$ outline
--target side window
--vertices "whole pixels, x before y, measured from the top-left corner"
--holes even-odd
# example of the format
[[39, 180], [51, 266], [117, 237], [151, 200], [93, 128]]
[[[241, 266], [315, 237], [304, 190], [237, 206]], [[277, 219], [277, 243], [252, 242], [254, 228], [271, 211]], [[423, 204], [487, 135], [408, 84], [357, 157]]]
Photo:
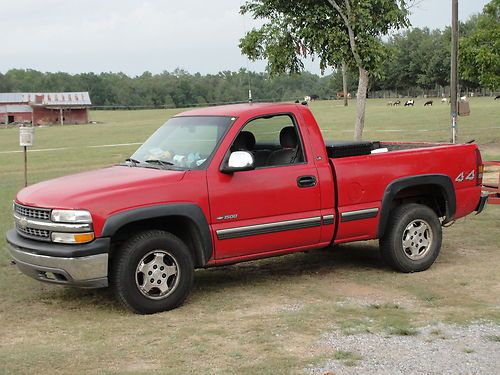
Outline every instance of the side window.
[[242, 150], [251, 152], [254, 156], [256, 168], [269, 167], [283, 165], [288, 165], [305, 162], [300, 134], [292, 118], [288, 115], [277, 115], [275, 116], [258, 118], [249, 122], [240, 132], [233, 143], [232, 147], [232, 151]]

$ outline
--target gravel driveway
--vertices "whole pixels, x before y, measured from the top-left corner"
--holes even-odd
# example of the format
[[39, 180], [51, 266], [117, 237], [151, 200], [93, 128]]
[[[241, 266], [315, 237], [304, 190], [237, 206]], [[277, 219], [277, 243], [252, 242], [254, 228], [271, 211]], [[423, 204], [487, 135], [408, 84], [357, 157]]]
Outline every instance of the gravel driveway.
[[382, 334], [373, 334], [367, 333], [348, 335], [337, 333], [328, 334], [323, 337], [321, 344], [336, 350], [338, 359], [331, 360], [318, 367], [305, 369], [307, 373], [335, 375], [350, 374], [494, 374], [500, 374], [500, 326], [490, 323], [477, 323], [466, 327], [441, 324], [426, 327], [419, 329], [418, 334], [413, 336], [397, 336]]

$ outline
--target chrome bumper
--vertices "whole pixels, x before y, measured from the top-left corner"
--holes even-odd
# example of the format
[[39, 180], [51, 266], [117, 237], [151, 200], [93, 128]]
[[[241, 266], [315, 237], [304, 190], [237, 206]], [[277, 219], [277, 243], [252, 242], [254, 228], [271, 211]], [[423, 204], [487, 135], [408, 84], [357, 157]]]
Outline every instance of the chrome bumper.
[[[21, 272], [39, 281], [86, 288], [98, 288], [108, 286], [108, 253], [102, 253], [85, 256], [72, 257], [56, 256], [44, 254], [39, 254], [27, 247], [23, 247], [24, 243], [16, 243], [15, 239], [18, 238], [12, 230], [7, 237], [8, 246], [11, 257]], [[20, 240], [25, 241], [34, 242], [27, 240]]]

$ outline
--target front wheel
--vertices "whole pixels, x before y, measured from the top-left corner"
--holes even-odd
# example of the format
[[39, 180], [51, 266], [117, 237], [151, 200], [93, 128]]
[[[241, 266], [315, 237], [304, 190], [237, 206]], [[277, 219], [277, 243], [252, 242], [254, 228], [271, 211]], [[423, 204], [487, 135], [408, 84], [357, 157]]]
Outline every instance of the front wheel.
[[192, 287], [194, 275], [193, 260], [188, 248], [179, 238], [167, 232], [158, 230], [150, 230], [138, 234], [130, 238], [117, 253], [112, 265], [111, 282], [118, 299], [122, 305], [136, 313], [149, 314], [174, 309], [184, 302]]
[[389, 265], [398, 271], [407, 273], [423, 271], [429, 268], [434, 262], [438, 256], [440, 251], [442, 239], [442, 231], [441, 224], [438, 217], [434, 211], [427, 206], [419, 204], [412, 203], [402, 205], [394, 209], [389, 220], [386, 232], [380, 240], [380, 249], [383, 257]]

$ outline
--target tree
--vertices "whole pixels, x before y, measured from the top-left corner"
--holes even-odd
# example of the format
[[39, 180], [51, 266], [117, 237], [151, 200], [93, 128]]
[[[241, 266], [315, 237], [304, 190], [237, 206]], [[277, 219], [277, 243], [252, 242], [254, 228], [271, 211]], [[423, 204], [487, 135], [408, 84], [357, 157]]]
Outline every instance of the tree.
[[466, 80], [471, 81], [477, 81], [482, 85], [494, 90], [500, 87], [500, 0], [493, 0], [485, 6], [481, 15], [477, 17], [475, 28], [468, 33], [470, 34], [460, 40], [460, 63], [461, 77]]
[[341, 66], [342, 72], [342, 88], [343, 96], [344, 106], [348, 106], [348, 72], [347, 74], [348, 69], [347, 64], [344, 62], [342, 62], [342, 68]]
[[385, 57], [385, 49], [380, 37], [392, 29], [398, 29], [409, 25], [407, 0], [304, 0], [298, 1], [280, 0], [248, 0], [241, 8], [241, 13], [251, 13], [254, 19], [262, 19], [267, 21], [262, 27], [250, 31], [240, 41], [239, 45], [242, 52], [252, 60], [266, 59], [268, 71], [272, 75], [284, 73], [300, 73], [304, 67], [302, 57], [310, 56], [318, 58], [322, 70], [329, 66], [340, 70], [343, 62], [358, 69], [359, 76], [357, 98], [357, 115], [355, 127], [355, 139], [361, 139], [364, 126], [366, 97], [370, 73], [375, 76]]

